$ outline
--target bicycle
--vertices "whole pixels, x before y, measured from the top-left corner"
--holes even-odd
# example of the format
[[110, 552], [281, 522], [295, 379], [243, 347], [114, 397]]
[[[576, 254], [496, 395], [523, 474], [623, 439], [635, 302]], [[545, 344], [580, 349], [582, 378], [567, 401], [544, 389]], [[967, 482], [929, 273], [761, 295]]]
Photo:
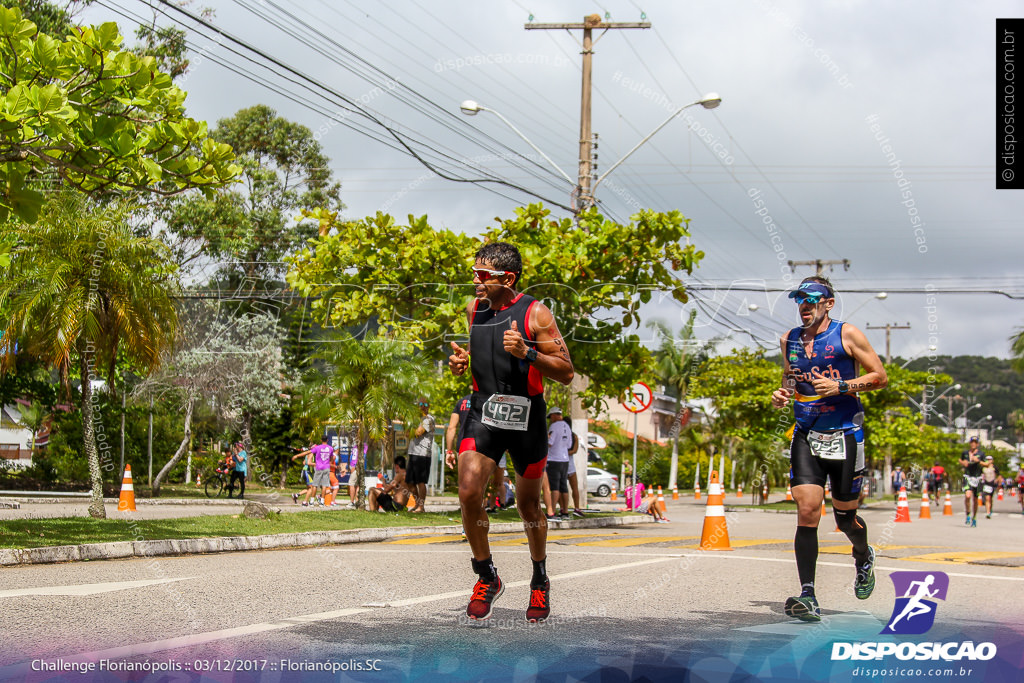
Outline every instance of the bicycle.
[[217, 468], [212, 473], [208, 473], [204, 480], [204, 489], [205, 495], [209, 498], [219, 497], [228, 487], [228, 478], [223, 469]]

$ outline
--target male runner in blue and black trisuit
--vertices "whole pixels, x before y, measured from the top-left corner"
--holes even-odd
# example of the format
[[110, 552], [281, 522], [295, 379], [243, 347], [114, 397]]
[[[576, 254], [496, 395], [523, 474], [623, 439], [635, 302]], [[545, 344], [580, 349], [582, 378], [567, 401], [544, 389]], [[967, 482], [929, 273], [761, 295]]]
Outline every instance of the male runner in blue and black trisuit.
[[[516, 474], [517, 505], [527, 535], [533, 566], [530, 603], [525, 616], [532, 622], [543, 621], [550, 613], [549, 586], [545, 568], [547, 524], [540, 502], [547, 450], [546, 409], [543, 393], [543, 376], [569, 385], [574, 373], [568, 350], [549, 309], [534, 298], [516, 291], [522, 275], [522, 259], [516, 247], [506, 243], [489, 243], [477, 252], [472, 272], [476, 298], [467, 306], [470, 330], [468, 350], [453, 342], [449, 365], [455, 376], [471, 370], [473, 385], [471, 404], [458, 446], [459, 495], [464, 529], [473, 555], [472, 566], [478, 577], [466, 614], [473, 619], [487, 619], [504, 586], [493, 564], [488, 541], [488, 516], [482, 505], [484, 490], [503, 453], [507, 450]], [[449, 466], [455, 466], [455, 455], [446, 455]]]
[[795, 426], [790, 447], [792, 493], [798, 509], [798, 523], [794, 544], [801, 594], [786, 601], [785, 614], [806, 621], [820, 621], [820, 611], [814, 592], [815, 569], [818, 552], [818, 528], [826, 478], [830, 480], [836, 524], [852, 542], [857, 572], [854, 585], [855, 594], [860, 600], [869, 597], [874, 587], [874, 550], [868, 545], [866, 524], [857, 514], [859, 495], [865, 471], [863, 435], [863, 408], [855, 393], [884, 388], [888, 382], [884, 366], [863, 333], [852, 325], [830, 319], [829, 314], [835, 303], [833, 286], [825, 277], [813, 276], [803, 280], [797, 289], [788, 295], [798, 303], [801, 324], [782, 337], [783, 373], [782, 387], [772, 392], [771, 403], [776, 410], [794, 401]]

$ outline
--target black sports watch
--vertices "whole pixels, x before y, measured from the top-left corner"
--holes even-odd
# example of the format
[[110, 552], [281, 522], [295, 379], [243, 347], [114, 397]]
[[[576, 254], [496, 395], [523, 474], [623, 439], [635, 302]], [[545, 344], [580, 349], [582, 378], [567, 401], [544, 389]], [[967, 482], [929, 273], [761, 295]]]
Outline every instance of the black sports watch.
[[849, 392], [850, 388], [849, 384], [845, 380], [841, 379], [838, 382], [838, 390], [840, 394], [845, 394]]
[[538, 355], [537, 348], [529, 347], [524, 358], [528, 362], [533, 363], [537, 359]]

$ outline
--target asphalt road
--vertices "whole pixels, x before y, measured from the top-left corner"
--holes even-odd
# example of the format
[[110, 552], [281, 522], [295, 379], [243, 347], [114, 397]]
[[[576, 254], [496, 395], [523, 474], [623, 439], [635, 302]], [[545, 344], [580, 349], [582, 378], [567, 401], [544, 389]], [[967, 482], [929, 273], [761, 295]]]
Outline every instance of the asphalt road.
[[[262, 552], [17, 567], [0, 570], [0, 680], [52, 680], [55, 668], [102, 662], [119, 667], [170, 667], [175, 680], [199, 680], [202, 668], [212, 680], [682, 680], [687, 670], [692, 681], [765, 680], [855, 680], [866, 677], [856, 667], [890, 667], [893, 676], [867, 675], [880, 680], [915, 680], [915, 675], [899, 676], [898, 666], [932, 680], [1020, 681], [1023, 674], [1024, 522], [1017, 500], [1004, 500], [994, 518], [965, 528], [962, 513], [944, 517], [895, 524], [890, 508], [861, 511], [878, 554], [876, 592], [863, 602], [852, 594], [853, 569], [847, 540], [828, 519], [821, 524], [817, 585], [824, 618], [820, 625], [806, 624], [785, 618], [781, 604], [798, 587], [792, 554], [793, 514], [738, 512], [729, 516], [730, 552], [698, 551], [704, 508], [684, 500], [669, 507], [670, 524], [551, 532], [548, 567], [552, 583], [552, 618], [532, 627], [524, 621], [531, 565], [521, 532], [494, 537], [493, 558], [507, 586], [488, 624], [466, 621], [464, 611], [473, 582], [467, 545], [458, 538], [425, 534], [387, 543]], [[950, 592], [937, 606], [934, 626], [924, 635], [896, 636], [897, 642], [993, 642], [998, 654], [988, 662], [831, 661], [833, 643], [893, 640], [878, 634], [891, 617], [897, 596], [889, 576], [896, 571], [946, 572]], [[61, 674], [66, 680], [143, 680], [150, 672]]]

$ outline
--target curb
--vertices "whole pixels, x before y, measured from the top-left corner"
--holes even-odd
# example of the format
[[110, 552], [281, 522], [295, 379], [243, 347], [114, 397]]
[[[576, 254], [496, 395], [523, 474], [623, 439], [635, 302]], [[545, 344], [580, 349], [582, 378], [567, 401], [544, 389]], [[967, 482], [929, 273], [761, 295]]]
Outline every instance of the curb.
[[[429, 527], [398, 527], [290, 533], [274, 535], [128, 541], [21, 549], [0, 548], [0, 567], [114, 559], [155, 557], [309, 547], [385, 541], [392, 538], [425, 534], [458, 536], [463, 530], [461, 524]], [[582, 518], [565, 522], [549, 522], [549, 526], [559, 529], [578, 528], [598, 528], [646, 523], [647, 519], [621, 517]], [[490, 523], [490, 529], [497, 532], [513, 532], [522, 529], [522, 522]]]

